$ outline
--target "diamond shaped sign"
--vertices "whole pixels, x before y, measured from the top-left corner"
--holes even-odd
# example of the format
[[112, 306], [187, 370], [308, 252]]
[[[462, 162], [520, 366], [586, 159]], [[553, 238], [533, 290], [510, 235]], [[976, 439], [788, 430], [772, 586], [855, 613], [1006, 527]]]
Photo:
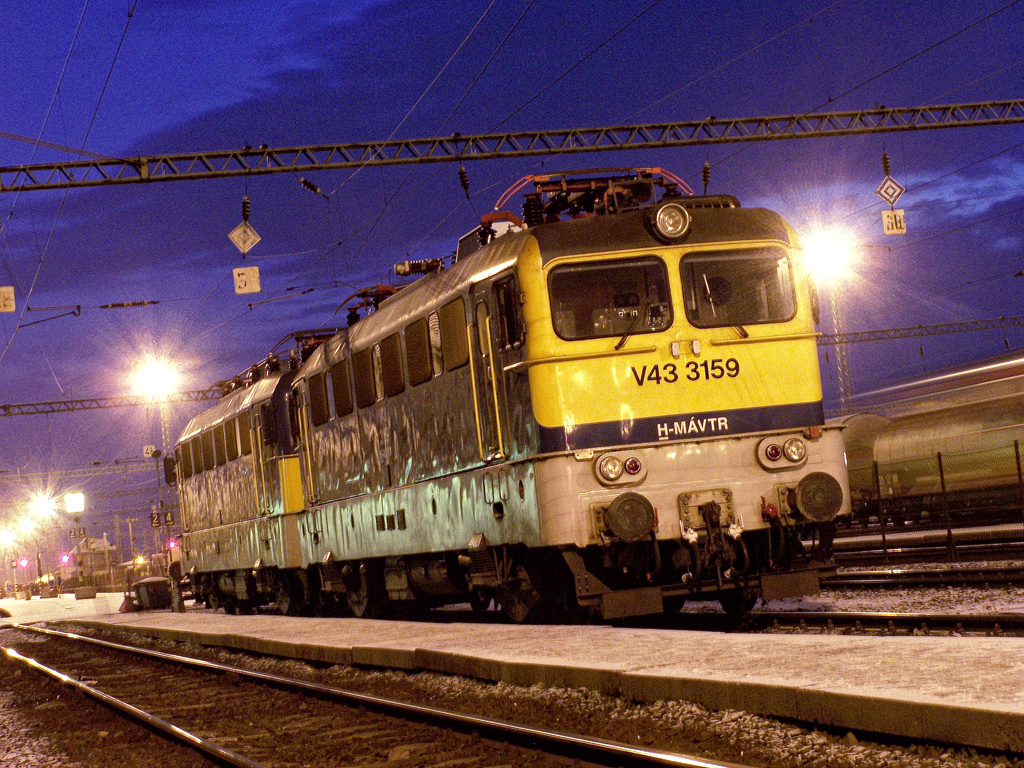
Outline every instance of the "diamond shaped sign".
[[875, 194], [892, 207], [907, 189], [890, 176], [886, 175], [882, 182], [876, 190]]
[[229, 233], [229, 238], [236, 246], [244, 256], [247, 252], [262, 239], [255, 230], [247, 221], [243, 221]]

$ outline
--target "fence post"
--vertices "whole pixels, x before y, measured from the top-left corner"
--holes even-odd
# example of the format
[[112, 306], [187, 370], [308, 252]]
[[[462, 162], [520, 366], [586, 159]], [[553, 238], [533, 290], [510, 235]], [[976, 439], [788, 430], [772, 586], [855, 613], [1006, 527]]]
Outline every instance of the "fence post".
[[952, 531], [952, 526], [948, 507], [947, 492], [941, 451], [936, 453], [937, 458], [941, 491], [942, 509], [947, 528], [947, 547], [949, 562], [955, 562], [955, 549]]
[[1024, 516], [1024, 474], [1022, 474], [1022, 467], [1020, 445], [1018, 440], [1014, 440], [1015, 457], [1018, 480], [1018, 487], [1022, 516]]
[[878, 514], [880, 525], [884, 564], [888, 567], [889, 561], [886, 534], [886, 511], [883, 504], [880, 483], [880, 478], [877, 460], [873, 464], [873, 470], [878, 509]]

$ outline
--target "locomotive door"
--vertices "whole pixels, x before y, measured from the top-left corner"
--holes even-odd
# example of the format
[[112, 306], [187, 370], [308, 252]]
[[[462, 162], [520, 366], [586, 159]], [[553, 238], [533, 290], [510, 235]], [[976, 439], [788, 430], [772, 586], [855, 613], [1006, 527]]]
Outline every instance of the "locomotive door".
[[500, 363], [495, 356], [494, 320], [492, 316], [493, 299], [491, 295], [490, 285], [476, 285], [472, 293], [472, 334], [470, 351], [474, 382], [474, 404], [476, 412], [481, 453], [481, 459], [487, 463], [507, 459], [507, 430], [504, 423], [504, 405], [503, 376]]
[[253, 433], [252, 444], [253, 477], [256, 485], [257, 506], [261, 513], [266, 514], [270, 512], [267, 483], [266, 442], [266, 429], [264, 422], [266, 414], [260, 409], [253, 409], [252, 414]]

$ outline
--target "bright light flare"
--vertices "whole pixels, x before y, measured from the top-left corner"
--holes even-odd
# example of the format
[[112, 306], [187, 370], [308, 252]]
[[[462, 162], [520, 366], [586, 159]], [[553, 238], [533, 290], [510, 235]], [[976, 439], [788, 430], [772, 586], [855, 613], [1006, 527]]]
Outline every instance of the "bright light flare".
[[16, 541], [14, 534], [9, 530], [5, 529], [0, 531], [0, 548], [7, 549], [13, 546]]
[[131, 382], [132, 389], [138, 394], [151, 397], [163, 397], [179, 390], [180, 373], [173, 363], [165, 359], [150, 356], [141, 362], [132, 373]]
[[857, 260], [857, 243], [853, 236], [844, 230], [836, 229], [821, 229], [812, 232], [803, 237], [803, 256], [805, 263], [811, 271], [819, 285], [835, 285], [851, 277]]
[[29, 504], [29, 511], [35, 517], [41, 520], [47, 520], [55, 516], [57, 511], [55, 499], [45, 495], [40, 494], [33, 497]]
[[64, 498], [66, 511], [70, 514], [75, 514], [84, 512], [85, 504], [85, 499], [84, 494], [80, 492], [65, 494]]
[[31, 536], [35, 530], [35, 523], [31, 518], [25, 517], [17, 524], [17, 528], [26, 536]]

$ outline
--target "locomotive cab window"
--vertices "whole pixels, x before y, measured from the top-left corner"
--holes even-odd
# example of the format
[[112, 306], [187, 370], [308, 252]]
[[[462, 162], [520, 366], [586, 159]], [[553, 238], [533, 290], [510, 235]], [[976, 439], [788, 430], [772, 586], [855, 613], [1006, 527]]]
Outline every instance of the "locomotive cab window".
[[790, 260], [784, 251], [778, 246], [714, 252], [696, 253], [686, 256], [680, 264], [687, 318], [696, 327], [740, 326], [784, 322], [794, 318], [796, 311], [796, 304]]
[[549, 278], [549, 284], [554, 330], [561, 339], [576, 340], [660, 332], [672, 325], [672, 317], [667, 270], [664, 263], [654, 256], [637, 259], [566, 265], [554, 268]]
[[496, 306], [496, 316], [498, 336], [497, 342], [499, 349], [515, 348], [521, 346], [524, 340], [524, 329], [521, 296], [516, 279], [511, 277], [495, 283], [494, 288], [494, 295]]

